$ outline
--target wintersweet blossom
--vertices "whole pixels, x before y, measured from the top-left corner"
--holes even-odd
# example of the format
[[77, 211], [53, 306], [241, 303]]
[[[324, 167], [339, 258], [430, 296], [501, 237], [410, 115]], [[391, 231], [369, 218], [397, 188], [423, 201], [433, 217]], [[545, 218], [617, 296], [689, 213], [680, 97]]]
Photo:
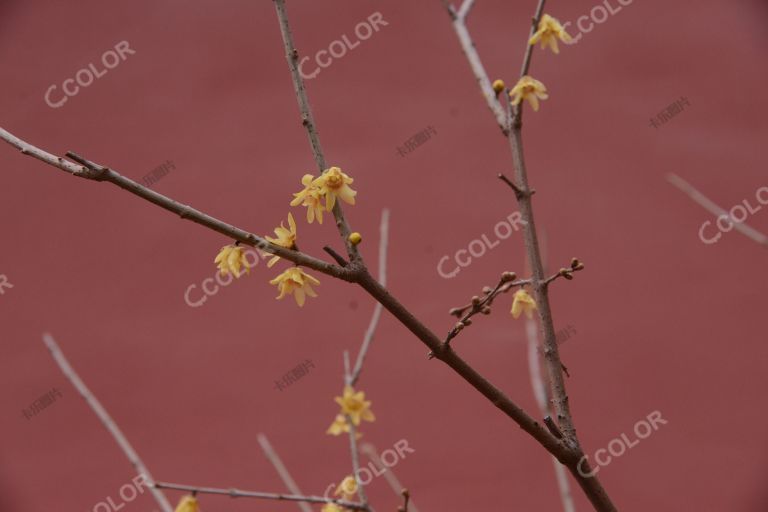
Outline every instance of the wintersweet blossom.
[[524, 311], [528, 319], [532, 318], [533, 310], [537, 309], [537, 305], [535, 301], [525, 290], [521, 288], [514, 295], [511, 313], [516, 320], [521, 315]]
[[539, 22], [538, 29], [530, 39], [528, 44], [534, 45], [541, 40], [541, 48], [543, 49], [549, 46], [555, 54], [559, 53], [557, 38], [566, 43], [572, 40], [571, 36], [568, 34], [558, 20], [545, 13]]
[[194, 497], [190, 495], [182, 497], [180, 501], [175, 510], [175, 512], [199, 512], [198, 500]]
[[[276, 245], [289, 249], [295, 249], [295, 243], [297, 236], [297, 229], [295, 221], [291, 213], [288, 213], [288, 219], [289, 227], [287, 230], [281, 222], [280, 226], [274, 229], [277, 238], [266, 236], [265, 237], [268, 241]], [[272, 267], [280, 258], [279, 256], [273, 256], [267, 264], [268, 267]]]
[[318, 186], [314, 184], [314, 178], [310, 173], [303, 176], [301, 181], [305, 188], [302, 191], [292, 194], [296, 197], [290, 202], [291, 206], [299, 206], [297, 205], [307, 206], [307, 222], [312, 223], [316, 217], [318, 221], [322, 225], [323, 206], [321, 200], [322, 194]]
[[370, 408], [372, 401], [365, 401], [365, 393], [361, 391], [356, 392], [352, 386], [346, 385], [342, 397], [335, 397], [335, 401], [340, 405], [342, 414], [348, 415], [355, 426], [358, 426], [362, 420], [371, 422], [375, 421], [375, 417]]
[[322, 507], [321, 512], [343, 512], [346, 510], [345, 509], [334, 503], [327, 503]]
[[354, 476], [350, 475], [345, 477], [335, 490], [333, 495], [340, 496], [345, 500], [352, 500], [357, 492], [358, 486], [357, 482]]
[[525, 74], [510, 91], [509, 95], [512, 98], [511, 105], [518, 105], [523, 99], [527, 99], [530, 103], [534, 111], [538, 111], [539, 107], [539, 99], [546, 100], [548, 96], [546, 89], [543, 83]]
[[326, 200], [326, 210], [331, 211], [335, 204], [337, 198], [338, 198], [349, 204], [354, 205], [356, 192], [349, 186], [354, 180], [341, 171], [340, 167], [331, 167], [312, 182], [319, 188], [321, 194], [325, 196]]
[[289, 294], [293, 294], [296, 302], [300, 307], [304, 305], [306, 295], [313, 297], [318, 297], [311, 285], [319, 285], [320, 283], [317, 279], [307, 274], [299, 267], [291, 267], [269, 282], [279, 287], [280, 295], [276, 298], [279, 300]]
[[342, 414], [337, 414], [333, 422], [327, 430], [326, 433], [332, 435], [337, 436], [343, 433], [349, 432], [349, 426], [346, 420], [346, 417]]
[[243, 247], [235, 244], [223, 246], [214, 261], [217, 265], [222, 276], [232, 273], [239, 278], [241, 274], [239, 269], [244, 268], [246, 273], [249, 273], [249, 267]]

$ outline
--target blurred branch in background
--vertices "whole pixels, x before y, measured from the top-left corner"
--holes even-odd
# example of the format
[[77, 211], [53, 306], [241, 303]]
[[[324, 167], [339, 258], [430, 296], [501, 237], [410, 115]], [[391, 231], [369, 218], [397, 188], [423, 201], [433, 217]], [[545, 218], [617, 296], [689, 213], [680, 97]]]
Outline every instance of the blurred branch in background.
[[143, 475], [153, 497], [163, 512], [172, 512], [172, 508], [163, 492], [153, 486], [154, 479], [149, 471], [120, 429], [99, 401], [91, 392], [69, 363], [51, 334], [45, 332], [42, 339], [62, 372], [77, 390], [115, 440], [138, 474]]
[[[266, 457], [273, 465], [289, 491], [295, 495], [301, 495], [302, 493], [295, 481], [291, 476], [287, 469], [267, 438], [263, 433], [259, 433], [257, 437], [259, 443]], [[312, 508], [304, 501], [298, 501], [296, 505], [304, 512], [312, 512]]]

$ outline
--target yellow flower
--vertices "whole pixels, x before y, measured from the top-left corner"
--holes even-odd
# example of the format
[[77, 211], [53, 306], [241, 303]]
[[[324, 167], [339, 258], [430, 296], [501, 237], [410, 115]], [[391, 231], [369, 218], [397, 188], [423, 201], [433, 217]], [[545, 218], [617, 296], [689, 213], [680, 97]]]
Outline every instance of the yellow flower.
[[349, 432], [349, 426], [344, 415], [337, 414], [334, 421], [327, 430], [326, 433], [332, 435], [338, 436], [342, 433]]
[[249, 266], [242, 247], [238, 245], [228, 245], [221, 248], [221, 249], [214, 261], [217, 265], [222, 276], [232, 273], [239, 278], [241, 274], [240, 271], [241, 267], [244, 267], [246, 273], [249, 273]]
[[307, 222], [312, 223], [316, 217], [319, 223], [322, 224], [323, 207], [321, 201], [322, 194], [319, 188], [313, 183], [314, 177], [309, 174], [305, 174], [302, 179], [302, 183], [305, 187], [302, 191], [292, 194], [296, 197], [290, 202], [291, 206], [296, 206], [300, 204], [307, 207]]
[[334, 503], [327, 503], [322, 507], [321, 512], [344, 512], [345, 509], [339, 506]]
[[512, 306], [511, 313], [516, 320], [524, 311], [528, 319], [532, 318], [533, 310], [537, 309], [537, 305], [535, 301], [525, 290], [521, 288], [515, 293]]
[[319, 188], [321, 194], [325, 196], [326, 200], [326, 210], [331, 211], [335, 204], [337, 197], [351, 205], [355, 205], [355, 195], [358, 193], [349, 187], [354, 180], [344, 173], [337, 167], [331, 167], [312, 182]]
[[319, 285], [320, 283], [317, 279], [307, 274], [300, 267], [291, 267], [269, 282], [279, 287], [280, 295], [276, 298], [279, 300], [289, 294], [293, 294], [297, 303], [300, 307], [305, 303], [305, 294], [313, 297], [317, 297], [316, 293], [310, 285]]
[[356, 393], [352, 386], [345, 386], [343, 396], [339, 397], [335, 397], [335, 401], [340, 405], [342, 414], [349, 415], [354, 425], [357, 426], [364, 420], [372, 422], [375, 421], [375, 417], [370, 408], [371, 402], [364, 399], [366, 395], [361, 391]]
[[498, 94], [504, 90], [505, 86], [505, 85], [504, 81], [500, 79], [496, 79], [492, 84], [492, 87], [495, 93]]
[[334, 492], [334, 495], [340, 496], [345, 500], [349, 500], [353, 499], [357, 492], [358, 485], [356, 479], [351, 475], [344, 478], [340, 484], [339, 484]]
[[[289, 229], [286, 229], [281, 222], [280, 226], [274, 229], [277, 238], [272, 238], [266, 235], [265, 237], [268, 241], [276, 245], [290, 249], [295, 249], [295, 241], [297, 237], [297, 230], [295, 221], [291, 213], [288, 213], [288, 217]], [[273, 256], [268, 263], [268, 267], [272, 267], [280, 258], [279, 256]]]
[[182, 497], [174, 512], [199, 512], [199, 507], [197, 499], [190, 495]]
[[538, 111], [539, 107], [539, 99], [543, 100], [549, 98], [543, 83], [525, 74], [517, 83], [509, 93], [512, 98], [511, 105], [518, 105], [523, 99], [527, 99], [531, 104], [534, 111]]
[[549, 46], [555, 54], [559, 53], [557, 38], [566, 43], [573, 39], [565, 30], [558, 20], [544, 13], [539, 23], [538, 29], [530, 39], [529, 44], [534, 45], [541, 40], [541, 48], [543, 49]]

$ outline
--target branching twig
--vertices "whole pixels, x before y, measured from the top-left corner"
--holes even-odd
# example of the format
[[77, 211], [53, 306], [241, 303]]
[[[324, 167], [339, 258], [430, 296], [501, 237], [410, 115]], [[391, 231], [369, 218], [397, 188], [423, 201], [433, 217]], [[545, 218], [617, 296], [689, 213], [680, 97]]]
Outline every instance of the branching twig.
[[158, 489], [168, 489], [179, 490], [197, 494], [211, 494], [224, 495], [234, 498], [247, 498], [262, 499], [284, 501], [302, 501], [310, 503], [334, 503], [342, 507], [357, 510], [370, 510], [366, 506], [358, 503], [315, 496], [294, 495], [253, 491], [246, 491], [233, 488], [221, 488], [205, 487], [163, 482], [156, 482], [155, 485]]
[[[460, 317], [459, 320], [449, 332], [443, 344], [445, 346], [465, 328], [471, 324], [471, 318], [479, 313], [490, 314], [490, 306], [497, 295], [502, 292], [503, 287], [505, 292], [516, 286], [520, 286], [530, 282], [530, 280], [516, 280], [516, 274], [509, 272], [504, 272], [495, 288], [485, 293], [483, 297], [474, 296], [468, 306], [464, 308], [453, 308], [450, 312]], [[463, 312], [457, 315], [457, 311]]]
[[[565, 460], [558, 458], [570, 471], [596, 509], [602, 512], [612, 512], [616, 510], [596, 476], [584, 477], [583, 474], [589, 474], [587, 464], [582, 464], [580, 472], [576, 467], [582, 461], [583, 453], [578, 440], [570, 409], [563, 376], [564, 367], [560, 361], [548, 295], [548, 285], [544, 273], [533, 213], [532, 200], [524, 159], [522, 137], [522, 121], [523, 101], [514, 108], [510, 129], [506, 132], [510, 146], [515, 174], [514, 180], [506, 180], [513, 189], [519, 204], [519, 211], [524, 222], [523, 231], [526, 250], [533, 276], [532, 283], [544, 338], [545, 361], [552, 393], [552, 399], [558, 423], [570, 456]], [[528, 41], [535, 31], [543, 13], [545, 0], [539, 0], [532, 22], [530, 34], [526, 39], [526, 44], [520, 76], [527, 75], [530, 68], [533, 47]], [[487, 91], [483, 84], [488, 82], [487, 76], [478, 76], [477, 58], [470, 58], [466, 48], [470, 66], [481, 84], [481, 91], [487, 98]], [[458, 21], [453, 17], [454, 27]], [[461, 41], [464, 37], [457, 31]]]
[[150, 472], [117, 425], [106, 410], [92, 393], [69, 363], [50, 333], [45, 333], [42, 338], [53, 358], [65, 376], [73, 385], [109, 432], [139, 475], [144, 475], [151, 493], [163, 512], [172, 512], [172, 508], [163, 492], [153, 486], [154, 480]]
[[458, 13], [455, 9], [448, 1], [444, 0], [443, 4], [452, 20], [453, 26], [457, 35], [463, 51], [470, 65], [476, 80], [485, 99], [489, 108], [493, 114], [499, 127], [505, 135], [509, 132], [507, 115], [499, 101], [473, 42], [466, 25], [466, 18], [473, 3], [473, 0], [465, 0]]
[[[267, 438], [262, 432], [257, 435], [258, 441], [265, 455], [275, 468], [283, 482], [290, 492], [294, 495], [301, 495], [303, 494], [278, 455]], [[304, 501], [298, 501], [297, 504], [303, 512], [313, 512], [312, 508]]]

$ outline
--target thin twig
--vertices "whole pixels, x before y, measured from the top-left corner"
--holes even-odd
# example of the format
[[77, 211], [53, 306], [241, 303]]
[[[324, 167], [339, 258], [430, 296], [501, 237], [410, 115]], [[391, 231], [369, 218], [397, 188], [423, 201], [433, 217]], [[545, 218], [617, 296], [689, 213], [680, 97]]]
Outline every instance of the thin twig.
[[[299, 69], [299, 53], [295, 45], [289, 24], [285, 0], [274, 0], [279, 21], [287, 60], [293, 83], [303, 124], [307, 131], [314, 157], [320, 173], [328, 169], [320, 142], [318, 133], [306, 91], [303, 78]], [[345, 218], [341, 204], [341, 201], [337, 201], [332, 210], [339, 233], [347, 249], [350, 261], [364, 265], [356, 245], [351, 243], [348, 238], [352, 232]]]
[[[258, 441], [267, 459], [270, 461], [287, 488], [293, 495], [303, 495], [303, 494], [269, 441], [265, 434], [259, 433], [257, 436]], [[303, 512], [313, 512], [313, 509], [304, 501], [298, 501], [297, 504]]]
[[[369, 349], [379, 322], [383, 308], [380, 302], [376, 302], [372, 316], [357, 357], [355, 365], [351, 375], [349, 384], [354, 386], [358, 379], [362, 370], [365, 357]], [[380, 224], [380, 232], [378, 262], [378, 281], [382, 286], [386, 286], [386, 275], [389, 223], [389, 219], [390, 213], [388, 209], [383, 209]]]
[[162, 491], [153, 487], [154, 479], [148, 469], [120, 429], [103, 406], [88, 388], [76, 372], [71, 366], [51, 334], [43, 333], [43, 340], [61, 371], [65, 375], [112, 436], [138, 474], [144, 476], [151, 493], [163, 512], [172, 512], [173, 509]]
[[459, 40], [462, 49], [469, 63], [477, 82], [489, 108], [493, 114], [499, 127], [504, 134], [508, 134], [508, 118], [498, 99], [472, 39], [466, 25], [466, 17], [472, 5], [471, 0], [465, 0], [458, 13], [447, 1], [442, 2], [445, 8], [451, 18], [453, 26]]
[[365, 505], [343, 500], [339, 500], [317, 496], [294, 495], [253, 491], [246, 491], [233, 488], [220, 488], [196, 486], [163, 482], [156, 482], [155, 485], [158, 489], [168, 489], [179, 490], [197, 494], [209, 494], [224, 495], [234, 498], [247, 498], [262, 499], [284, 501], [302, 501], [310, 503], [334, 503], [342, 507], [357, 510], [370, 510]]
[[[360, 448], [360, 449], [379, 470], [383, 475], [396, 495], [402, 496], [403, 486], [390, 467], [384, 465], [375, 447], [370, 443], [363, 443]], [[411, 512], [419, 512], [411, 497], [409, 508]]]
[[729, 219], [736, 230], [759, 244], [768, 246], [768, 236], [747, 225], [746, 223], [737, 221], [731, 217], [729, 213], [705, 196], [689, 183], [674, 173], [667, 174], [667, 180], [691, 198], [695, 202], [714, 215], [718, 217], [725, 217]]

